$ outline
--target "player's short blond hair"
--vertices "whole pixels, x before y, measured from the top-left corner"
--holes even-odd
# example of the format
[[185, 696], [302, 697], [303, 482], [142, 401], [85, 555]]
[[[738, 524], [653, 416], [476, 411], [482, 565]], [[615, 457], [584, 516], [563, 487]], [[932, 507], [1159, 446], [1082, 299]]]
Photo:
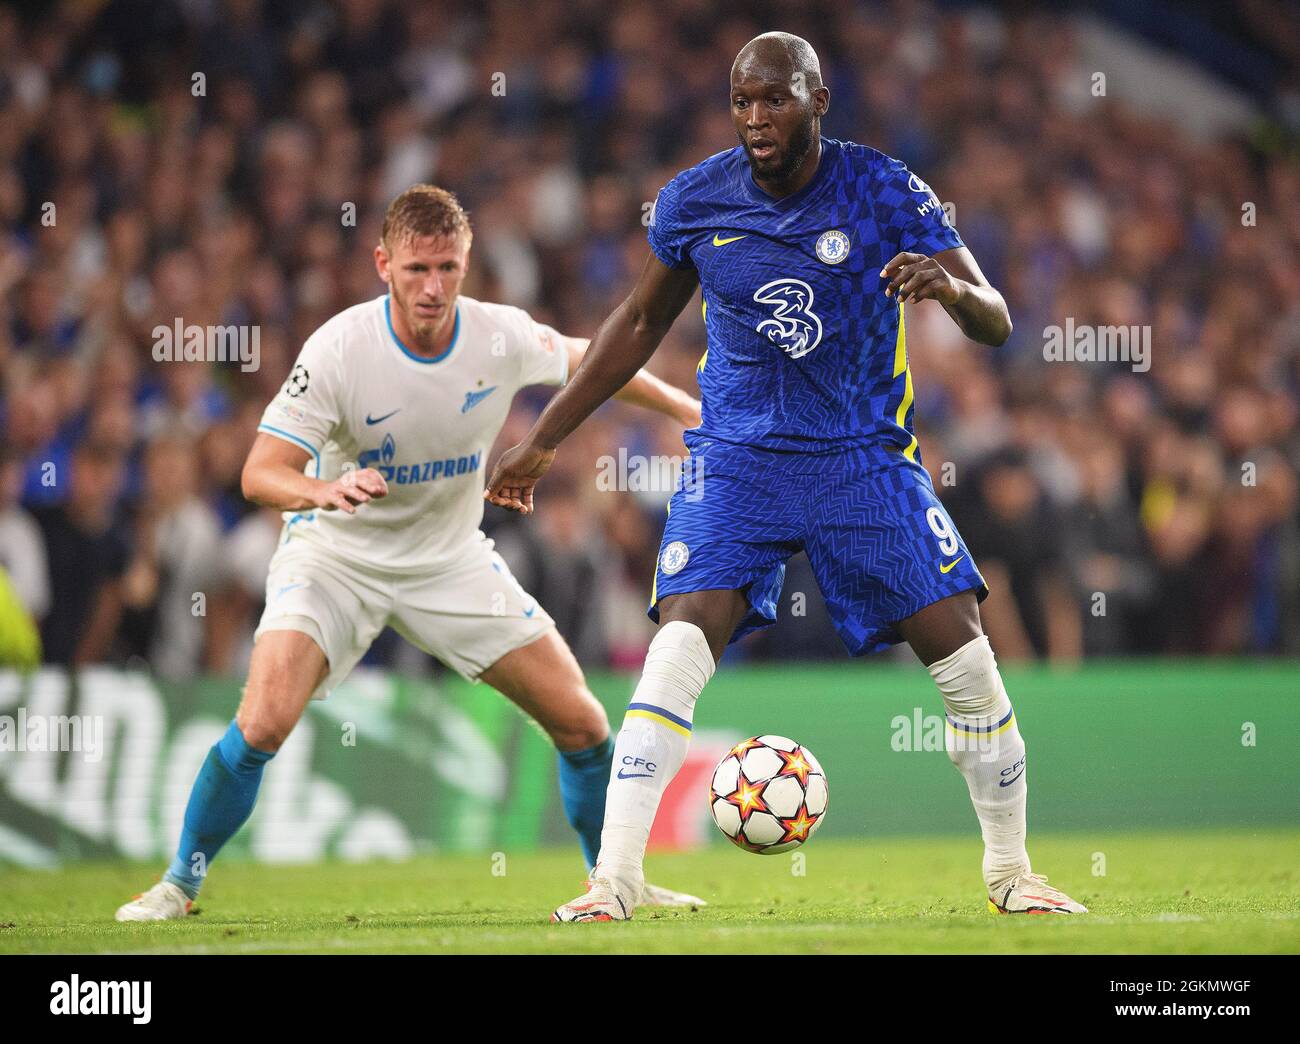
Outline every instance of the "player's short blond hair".
[[387, 249], [397, 243], [428, 236], [442, 238], [473, 237], [468, 215], [452, 192], [431, 184], [417, 184], [398, 195], [390, 204], [386, 212], [381, 232], [381, 241]]

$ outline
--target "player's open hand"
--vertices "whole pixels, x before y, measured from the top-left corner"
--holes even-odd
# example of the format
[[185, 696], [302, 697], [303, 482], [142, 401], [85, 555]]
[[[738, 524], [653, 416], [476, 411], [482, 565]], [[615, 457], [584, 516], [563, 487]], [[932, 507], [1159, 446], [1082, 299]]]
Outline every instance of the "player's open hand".
[[533, 512], [533, 491], [539, 479], [548, 470], [556, 455], [555, 449], [541, 449], [525, 442], [506, 450], [497, 462], [484, 494], [485, 499], [498, 506], [527, 515]]
[[316, 507], [326, 511], [341, 510], [354, 515], [358, 505], [386, 496], [388, 491], [386, 481], [378, 471], [372, 468], [349, 470], [336, 480], [322, 485], [317, 496]]
[[901, 252], [891, 259], [880, 273], [881, 278], [890, 280], [885, 289], [885, 295], [903, 302], [915, 302], [927, 299], [933, 299], [944, 305], [956, 305], [961, 292], [959, 284], [936, 259], [922, 254], [906, 252]]

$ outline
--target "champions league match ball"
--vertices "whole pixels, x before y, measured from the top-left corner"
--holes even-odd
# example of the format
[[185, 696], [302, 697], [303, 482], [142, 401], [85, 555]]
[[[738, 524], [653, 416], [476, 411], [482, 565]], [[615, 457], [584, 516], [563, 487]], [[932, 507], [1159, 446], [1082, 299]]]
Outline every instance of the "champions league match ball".
[[715, 823], [732, 842], [747, 851], [762, 854], [775, 854], [796, 848], [806, 842], [819, 827], [827, 808], [828, 788], [825, 774], [812, 752], [786, 737], [766, 735], [745, 740], [733, 747], [714, 770], [709, 791], [710, 808]]

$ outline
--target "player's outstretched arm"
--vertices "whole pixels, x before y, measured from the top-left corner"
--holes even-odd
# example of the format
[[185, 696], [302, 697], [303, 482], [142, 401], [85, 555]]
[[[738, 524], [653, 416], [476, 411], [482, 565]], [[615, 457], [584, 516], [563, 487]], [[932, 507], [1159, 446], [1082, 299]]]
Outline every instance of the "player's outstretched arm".
[[349, 471], [335, 481], [316, 479], [302, 473], [309, 454], [302, 448], [277, 437], [259, 432], [241, 474], [241, 489], [245, 498], [254, 503], [284, 511], [311, 510], [342, 510], [350, 514], [356, 514], [356, 506], [387, 494], [386, 482], [377, 470], [368, 468]]
[[[666, 415], [688, 429], [696, 427], [701, 423], [701, 402], [686, 391], [656, 377], [642, 368], [612, 397], [620, 401]], [[566, 338], [570, 372], [576, 373], [591, 342], [584, 338]]]
[[969, 339], [991, 346], [1000, 346], [1010, 337], [1012, 326], [1008, 309], [1000, 293], [989, 284], [969, 250], [963, 246], [938, 252], [932, 257], [917, 253], [901, 252], [890, 260], [881, 272], [881, 278], [889, 280], [884, 292], [900, 301], [938, 300]]
[[693, 268], [670, 269], [651, 253], [631, 294], [599, 327], [570, 382], [554, 396], [523, 441], [505, 452], [497, 463], [484, 494], [494, 504], [526, 514], [531, 513], [533, 489], [554, 458], [556, 446], [601, 404], [627, 386], [651, 356], [695, 291], [699, 277]]

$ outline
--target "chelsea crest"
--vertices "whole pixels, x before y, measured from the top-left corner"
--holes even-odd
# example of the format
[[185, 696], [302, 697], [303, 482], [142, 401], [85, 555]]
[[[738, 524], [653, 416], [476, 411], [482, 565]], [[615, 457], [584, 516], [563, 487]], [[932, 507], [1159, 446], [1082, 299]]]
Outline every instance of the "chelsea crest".
[[818, 239], [815, 248], [818, 259], [827, 264], [837, 264], [841, 262], [847, 257], [850, 245], [848, 236], [843, 232], [836, 230], [825, 231]]

